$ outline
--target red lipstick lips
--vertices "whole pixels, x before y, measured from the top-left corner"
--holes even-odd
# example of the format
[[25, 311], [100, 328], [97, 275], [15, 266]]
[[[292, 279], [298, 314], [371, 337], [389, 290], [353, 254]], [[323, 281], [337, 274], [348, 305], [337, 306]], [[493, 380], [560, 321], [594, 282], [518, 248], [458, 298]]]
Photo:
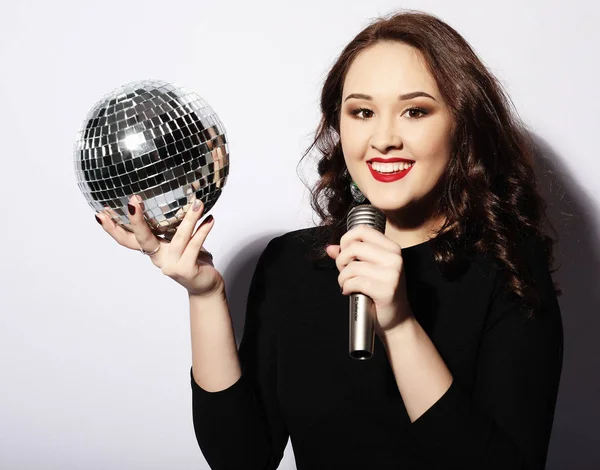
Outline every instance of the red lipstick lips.
[[385, 159], [377, 157], [369, 160], [368, 159], [368, 163], [374, 162], [391, 163], [397, 162], [414, 163], [414, 161], [402, 158], [395, 158]]
[[384, 159], [380, 158], [374, 158], [368, 161], [368, 166], [370, 171], [372, 175], [377, 181], [384, 182], [393, 182], [403, 178], [403, 177], [407, 175], [414, 166], [414, 164], [410, 167], [397, 173], [384, 174], [376, 171], [369, 162], [385, 162], [383, 163], [401, 162], [414, 163], [413, 161], [405, 159], [399, 158]]

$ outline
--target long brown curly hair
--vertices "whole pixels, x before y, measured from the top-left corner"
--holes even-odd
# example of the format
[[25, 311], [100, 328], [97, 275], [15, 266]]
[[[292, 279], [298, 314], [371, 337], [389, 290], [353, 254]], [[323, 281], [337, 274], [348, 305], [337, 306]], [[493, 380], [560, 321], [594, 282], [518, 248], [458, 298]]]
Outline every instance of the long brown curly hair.
[[[320, 98], [322, 117], [313, 141], [304, 154], [302, 160], [316, 147], [320, 155], [317, 167], [320, 178], [310, 190], [312, 207], [321, 219], [318, 239], [311, 256], [318, 258], [328, 257], [324, 249], [327, 244], [338, 244], [345, 231], [348, 211], [355, 205], [349, 189], [350, 182], [339, 137], [340, 114], [343, 84], [349, 67], [360, 52], [381, 41], [397, 41], [410, 45], [420, 51], [454, 119], [455, 125], [451, 143], [451, 153], [447, 168], [436, 190], [435, 214], [445, 214], [445, 222], [436, 232], [431, 241], [435, 260], [442, 273], [449, 277], [460, 271], [465, 254], [487, 252], [502, 271], [510, 291], [526, 302], [530, 319], [539, 307], [540, 299], [522, 247], [526, 237], [543, 248], [549, 268], [554, 262], [554, 245], [558, 240], [557, 232], [546, 215], [547, 205], [539, 191], [534, 168], [534, 143], [522, 123], [511, 111], [509, 100], [498, 81], [485, 67], [467, 42], [457, 31], [433, 15], [413, 10], [405, 11], [377, 19], [360, 32], [342, 51], [325, 79]], [[544, 222], [553, 229], [556, 240], [544, 233]], [[555, 294], [562, 294], [555, 284]]]

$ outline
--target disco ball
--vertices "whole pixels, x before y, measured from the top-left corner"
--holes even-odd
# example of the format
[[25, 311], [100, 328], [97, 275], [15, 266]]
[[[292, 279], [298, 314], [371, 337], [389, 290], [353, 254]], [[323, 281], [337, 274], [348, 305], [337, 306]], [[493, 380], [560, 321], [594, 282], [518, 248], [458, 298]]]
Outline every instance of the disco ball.
[[217, 115], [200, 96], [181, 87], [164, 81], [146, 80], [129, 83], [107, 94], [94, 105], [85, 118], [76, 140], [74, 154], [75, 172], [78, 186], [94, 211], [105, 211], [113, 220], [127, 231], [132, 232], [126, 205], [134, 193], [142, 198], [143, 215], [154, 235], [170, 240], [194, 199], [201, 199], [205, 205], [204, 214], [212, 208], [221, 194], [229, 172], [229, 156], [225, 130]]

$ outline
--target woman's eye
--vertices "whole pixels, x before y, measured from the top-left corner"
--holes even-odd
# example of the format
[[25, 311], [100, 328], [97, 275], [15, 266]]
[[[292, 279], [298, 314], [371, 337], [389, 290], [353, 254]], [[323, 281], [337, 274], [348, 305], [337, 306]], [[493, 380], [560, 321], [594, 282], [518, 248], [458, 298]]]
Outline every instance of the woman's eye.
[[412, 119], [420, 119], [422, 116], [427, 115], [427, 111], [421, 108], [410, 108], [406, 110], [407, 111], [405, 112], [410, 114], [412, 112], [420, 113], [420, 115], [419, 116], [415, 116], [413, 115], [409, 117]]
[[368, 116], [363, 115], [362, 117], [357, 115], [361, 114], [359, 113], [372, 113], [372, 111], [366, 108], [358, 108], [352, 111], [351, 110], [351, 114], [359, 117], [361, 119], [367, 119], [370, 117], [372, 117], [372, 114]]

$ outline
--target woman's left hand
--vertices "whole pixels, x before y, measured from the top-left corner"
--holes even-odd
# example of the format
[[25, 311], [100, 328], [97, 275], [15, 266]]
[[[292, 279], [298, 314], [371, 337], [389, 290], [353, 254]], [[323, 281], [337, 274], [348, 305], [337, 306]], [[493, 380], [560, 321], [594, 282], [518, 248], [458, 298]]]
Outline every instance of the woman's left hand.
[[340, 240], [340, 245], [329, 245], [326, 249], [328, 256], [335, 260], [339, 271], [338, 282], [342, 289], [342, 294], [361, 293], [369, 297], [373, 300], [376, 311], [375, 331], [380, 337], [413, 315], [408, 302], [401, 250], [399, 245], [369, 225], [361, 224], [344, 233]]

